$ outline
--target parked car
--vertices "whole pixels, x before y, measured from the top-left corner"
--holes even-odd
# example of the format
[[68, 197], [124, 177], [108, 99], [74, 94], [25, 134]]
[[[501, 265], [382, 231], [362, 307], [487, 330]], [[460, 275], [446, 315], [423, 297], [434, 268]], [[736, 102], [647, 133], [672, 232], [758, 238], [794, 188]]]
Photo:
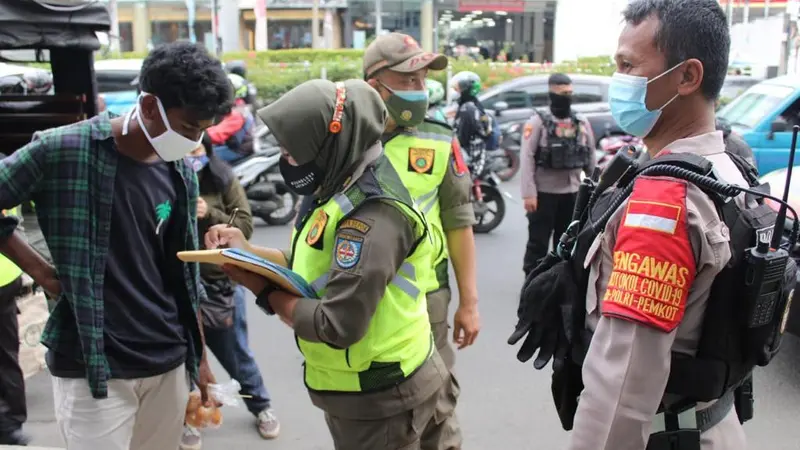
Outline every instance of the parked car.
[[[517, 78], [513, 80], [499, 84], [481, 93], [478, 98], [486, 109], [495, 113], [498, 123], [524, 121], [531, 117], [534, 108], [548, 106], [548, 81], [549, 75], [531, 75]], [[611, 78], [606, 76], [571, 74], [574, 89], [573, 104], [597, 103], [593, 110], [603, 109], [607, 110], [608, 88]], [[454, 118], [457, 111], [457, 105], [450, 105], [443, 110], [449, 121]]]
[[783, 76], [766, 80], [752, 86], [717, 113], [717, 117], [728, 122], [734, 132], [742, 136], [752, 149], [759, 173], [767, 173], [783, 168], [787, 165], [793, 125], [800, 125], [800, 76]]
[[764, 80], [763, 78], [741, 75], [728, 75], [725, 79], [719, 96], [720, 102], [723, 106], [736, 98], [744, 92], [750, 87]]
[[136, 87], [138, 83], [138, 77], [143, 61], [142, 59], [110, 59], [110, 60], [97, 60], [94, 65], [98, 91], [104, 102], [106, 109], [116, 114], [123, 114], [132, 108], [136, 103], [138, 95]]
[[[770, 184], [770, 193], [777, 197], [782, 197], [785, 186], [787, 171], [786, 167], [769, 173], [761, 177], [760, 182]], [[800, 175], [797, 171], [793, 171], [790, 186], [788, 202], [794, 209], [800, 213]], [[796, 336], [800, 336], [800, 307], [797, 302], [793, 302], [793, 306], [790, 311], [787, 322], [786, 331]], [[791, 213], [787, 212], [786, 226], [784, 228], [784, 235], [787, 241], [792, 229], [792, 224]], [[791, 257], [800, 265], [800, 245], [791, 250]], [[768, 199], [767, 203], [777, 211], [781, 205]], [[800, 274], [799, 272], [795, 289], [795, 293], [800, 292], [796, 287], [800, 287]]]

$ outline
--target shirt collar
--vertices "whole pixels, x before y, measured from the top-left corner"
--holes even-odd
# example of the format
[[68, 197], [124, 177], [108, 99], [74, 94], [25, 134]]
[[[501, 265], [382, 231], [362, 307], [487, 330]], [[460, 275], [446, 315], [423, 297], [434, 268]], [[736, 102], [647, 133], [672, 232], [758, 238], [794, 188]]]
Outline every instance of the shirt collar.
[[93, 140], [105, 140], [110, 138], [114, 135], [112, 134], [111, 119], [117, 117], [118, 115], [108, 112], [103, 112], [94, 117], [89, 120], [91, 128], [91, 136]]
[[725, 152], [725, 146], [723, 138], [723, 133], [720, 131], [714, 131], [687, 138], [679, 139], [666, 146], [664, 150], [666, 150], [671, 153], [693, 153], [702, 156], [717, 154]]

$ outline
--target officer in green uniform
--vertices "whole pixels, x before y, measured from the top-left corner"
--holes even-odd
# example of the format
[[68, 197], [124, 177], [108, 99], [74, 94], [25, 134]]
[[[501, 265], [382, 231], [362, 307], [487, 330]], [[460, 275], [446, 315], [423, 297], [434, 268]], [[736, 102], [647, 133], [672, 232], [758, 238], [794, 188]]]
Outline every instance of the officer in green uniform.
[[[19, 328], [17, 316], [18, 312], [16, 299], [25, 294], [25, 289], [30, 290], [30, 286], [24, 286], [22, 270], [7, 258], [0, 254], [0, 445], [26, 445], [29, 439], [21, 432], [22, 424], [26, 421], [27, 413], [23, 373], [19, 363]], [[2, 216], [19, 216], [18, 208], [8, 211], [3, 211]]]
[[[428, 94], [425, 82], [428, 70], [444, 70], [449, 62], [444, 55], [425, 52], [411, 36], [399, 33], [390, 33], [377, 37], [366, 50], [363, 63], [365, 79], [381, 94], [390, 115], [382, 140], [387, 155], [418, 206], [425, 214], [435, 246], [432, 264], [437, 276], [434, 284], [427, 288], [428, 309], [437, 347], [451, 372], [455, 361], [455, 354], [448, 340], [448, 308], [451, 296], [449, 282], [448, 259], [452, 260], [459, 293], [459, 304], [454, 317], [453, 339], [461, 349], [473, 344], [481, 327], [477, 305], [475, 250], [472, 228], [475, 218], [470, 199], [471, 180], [468, 169], [463, 160], [459, 143], [449, 125], [426, 117], [428, 106]], [[452, 448], [460, 448], [460, 431], [454, 415], [444, 430]], [[451, 381], [453, 385], [451, 394], [457, 398], [458, 392], [457, 382], [454, 376]], [[446, 404], [450, 399], [442, 399]]]
[[450, 375], [434, 345], [427, 313], [425, 290], [435, 277], [430, 264], [434, 248], [423, 217], [389, 161], [383, 155], [380, 139], [386, 121], [386, 110], [377, 92], [360, 79], [337, 83], [315, 79], [298, 86], [258, 114], [274, 134], [284, 153], [279, 166], [285, 182], [299, 194], [314, 196], [295, 224], [290, 249], [282, 252], [250, 246], [236, 228], [212, 227], [205, 237], [206, 249], [222, 245], [243, 248], [291, 268], [309, 282], [319, 299], [301, 298], [275, 289], [265, 278], [226, 266], [227, 274], [257, 294], [256, 303], [269, 313], [275, 313], [295, 330], [298, 346], [305, 359], [304, 377], [312, 402], [324, 412], [336, 449], [348, 450], [405, 449], [450, 449], [429, 436], [441, 436], [438, 403]]

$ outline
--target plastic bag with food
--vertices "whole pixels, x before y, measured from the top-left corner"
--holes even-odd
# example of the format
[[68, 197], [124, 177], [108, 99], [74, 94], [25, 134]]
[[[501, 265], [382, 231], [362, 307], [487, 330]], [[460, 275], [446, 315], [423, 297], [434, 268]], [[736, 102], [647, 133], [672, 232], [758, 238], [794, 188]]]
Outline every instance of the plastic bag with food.
[[221, 410], [217, 405], [238, 407], [242, 404], [239, 393], [241, 387], [238, 381], [232, 379], [227, 382], [222, 384], [209, 384], [208, 389], [211, 406], [203, 406], [199, 390], [191, 393], [187, 405], [185, 415], [185, 423], [196, 428], [219, 428], [223, 422], [223, 418]]

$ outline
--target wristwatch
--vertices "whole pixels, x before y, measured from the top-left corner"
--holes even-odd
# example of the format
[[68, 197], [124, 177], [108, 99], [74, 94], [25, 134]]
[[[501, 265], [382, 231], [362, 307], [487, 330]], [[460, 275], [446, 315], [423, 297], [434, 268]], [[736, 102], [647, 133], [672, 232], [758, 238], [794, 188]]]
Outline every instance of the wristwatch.
[[255, 303], [258, 307], [268, 315], [275, 315], [275, 312], [270, 305], [268, 299], [269, 295], [279, 289], [269, 282], [265, 288], [260, 291], [256, 297]]

